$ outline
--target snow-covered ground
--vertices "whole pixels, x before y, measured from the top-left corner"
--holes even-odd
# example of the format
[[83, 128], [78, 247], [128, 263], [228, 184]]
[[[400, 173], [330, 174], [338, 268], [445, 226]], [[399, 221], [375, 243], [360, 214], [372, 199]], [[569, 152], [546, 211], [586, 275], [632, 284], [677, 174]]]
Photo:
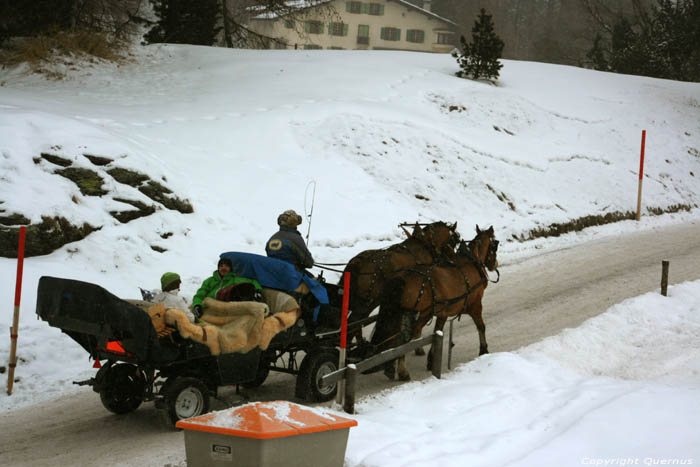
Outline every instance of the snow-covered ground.
[[486, 355], [456, 369], [441, 380], [432, 379], [403, 385], [386, 393], [365, 399], [357, 407], [359, 425], [351, 430], [346, 460], [346, 466], [462, 466], [687, 465], [700, 464], [700, 444], [698, 440], [700, 399], [700, 281], [684, 283], [671, 288], [668, 298], [654, 292], [622, 302], [580, 326], [516, 351]]
[[[698, 210], [623, 222], [568, 235], [522, 243], [513, 239], [533, 229], [582, 217], [636, 209], [641, 130], [647, 131], [643, 206], [700, 205], [700, 85], [597, 72], [569, 67], [506, 60], [498, 86], [455, 78], [456, 64], [450, 56], [397, 52], [307, 51], [247, 51], [171, 45], [138, 49], [137, 64], [100, 65], [72, 71], [60, 82], [0, 70], [0, 202], [0, 216], [19, 212], [37, 224], [43, 216], [63, 216], [75, 224], [88, 223], [101, 229], [48, 255], [26, 259], [20, 323], [18, 378], [12, 397], [0, 393], [1, 410], [16, 409], [77, 389], [70, 382], [94, 373], [84, 351], [68, 337], [35, 318], [36, 284], [42, 274], [96, 282], [122, 298], [138, 297], [138, 287], [157, 288], [159, 275], [172, 270], [183, 276], [182, 294], [189, 297], [214, 268], [220, 252], [234, 250], [261, 253], [281, 211], [292, 208], [303, 214], [311, 210], [312, 180], [316, 181], [310, 247], [318, 262], [345, 262], [359, 251], [401, 241], [400, 221], [457, 221], [463, 237], [472, 238], [475, 224], [494, 227], [501, 242], [498, 259], [504, 265], [545, 250], [698, 218]], [[692, 437], [698, 428], [698, 283], [673, 287], [670, 299], [650, 295], [625, 303], [582, 327], [514, 353], [488, 355], [456, 370], [443, 380], [409, 384], [358, 404], [360, 426], [352, 430], [347, 465], [427, 465], [419, 459], [440, 459], [441, 465], [539, 465], [551, 457], [556, 465], [578, 465], [594, 459], [628, 455], [640, 459], [700, 459]], [[157, 181], [194, 206], [192, 215], [168, 209], [106, 173], [113, 167], [135, 170]], [[74, 183], [52, 172], [60, 167], [40, 157], [45, 152], [71, 160], [72, 167], [94, 169], [103, 179], [104, 197], [82, 195]], [[8, 310], [0, 315], [0, 366], [8, 361], [16, 260], [0, 258], [0, 295]], [[114, 198], [135, 200], [157, 208], [154, 214], [123, 224], [108, 213], [131, 208]], [[113, 158], [109, 166], [95, 166], [84, 154]], [[664, 335], [686, 344], [664, 351]], [[306, 236], [309, 218], [300, 227]]]

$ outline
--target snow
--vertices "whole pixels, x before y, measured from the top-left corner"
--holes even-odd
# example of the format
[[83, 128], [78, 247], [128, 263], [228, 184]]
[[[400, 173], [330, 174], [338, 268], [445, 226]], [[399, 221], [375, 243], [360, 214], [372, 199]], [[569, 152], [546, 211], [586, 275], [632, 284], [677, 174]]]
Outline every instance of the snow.
[[[138, 287], [157, 288], [161, 273], [174, 270], [182, 277], [181, 295], [189, 298], [214, 268], [220, 252], [236, 250], [262, 254], [280, 212], [292, 208], [303, 214], [311, 211], [310, 181], [316, 181], [310, 247], [318, 262], [345, 262], [360, 251], [401, 241], [400, 221], [457, 221], [462, 236], [472, 238], [475, 224], [496, 227], [501, 265], [594, 239], [698, 220], [698, 208], [656, 217], [645, 212], [640, 222], [624, 221], [558, 237], [521, 242], [513, 240], [533, 229], [582, 217], [636, 209], [641, 131], [647, 130], [643, 207], [666, 208], [678, 204], [696, 207], [700, 200], [700, 84], [612, 74], [548, 64], [506, 61], [497, 86], [455, 78], [455, 60], [446, 55], [375, 51], [253, 51], [156, 44], [135, 50], [134, 63], [93, 65], [69, 72], [64, 80], [50, 81], [15, 70], [0, 70], [0, 211], [0, 215], [21, 213], [36, 223], [44, 216], [63, 216], [77, 225], [86, 222], [101, 229], [50, 254], [26, 259], [22, 295], [17, 375], [13, 396], [0, 393], [0, 409], [15, 410], [77, 390], [71, 383], [95, 374], [85, 351], [65, 335], [35, 318], [36, 284], [43, 274], [95, 282], [123, 298], [139, 298]], [[573, 465], [625, 465], [687, 465], [698, 461], [700, 283], [672, 286], [669, 298], [652, 293], [624, 302], [585, 324], [515, 352], [486, 355], [437, 379], [404, 384], [394, 390], [357, 401], [359, 427], [351, 429], [346, 461], [347, 466], [472, 465]], [[145, 173], [194, 205], [194, 214], [184, 214], [164, 208], [133, 188], [115, 181], [105, 170], [115, 166]], [[104, 178], [108, 196], [83, 196], [74, 183], [51, 172], [59, 167], [37, 158], [43, 151], [72, 160], [72, 166], [93, 169]], [[108, 211], [131, 209], [113, 198], [127, 198], [159, 207], [154, 214], [121, 225]], [[0, 258], [0, 291], [9, 311], [17, 267], [15, 259]], [[0, 363], [9, 361], [10, 311], [0, 314]], [[83, 154], [114, 158], [110, 167], [96, 167]], [[306, 237], [309, 218], [300, 227]]]
[[[367, 398], [357, 405], [357, 427], [351, 429], [346, 460], [346, 466], [411, 466], [434, 465], [458, 466], [613, 465], [688, 465], [700, 461], [700, 446], [697, 442], [698, 417], [700, 413], [700, 349], [697, 344], [700, 333], [700, 280], [671, 287], [668, 298], [654, 292], [622, 302], [582, 325], [516, 351], [485, 355], [452, 371], [439, 380], [432, 379], [403, 385], [386, 393]], [[626, 458], [634, 461], [621, 464]]]

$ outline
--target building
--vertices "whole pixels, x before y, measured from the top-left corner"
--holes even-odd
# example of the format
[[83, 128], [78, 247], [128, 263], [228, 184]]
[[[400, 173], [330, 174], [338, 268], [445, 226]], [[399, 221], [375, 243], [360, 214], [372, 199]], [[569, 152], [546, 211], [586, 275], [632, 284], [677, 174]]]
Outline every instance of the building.
[[338, 49], [361, 50], [397, 50], [448, 53], [455, 47], [455, 23], [430, 11], [430, 1], [424, 1], [423, 9], [403, 0], [373, 0], [361, 1], [331, 0], [303, 9], [295, 14], [295, 20], [268, 14], [263, 14], [250, 18], [248, 26], [252, 31], [273, 39], [267, 42], [270, 48], [293, 49]]

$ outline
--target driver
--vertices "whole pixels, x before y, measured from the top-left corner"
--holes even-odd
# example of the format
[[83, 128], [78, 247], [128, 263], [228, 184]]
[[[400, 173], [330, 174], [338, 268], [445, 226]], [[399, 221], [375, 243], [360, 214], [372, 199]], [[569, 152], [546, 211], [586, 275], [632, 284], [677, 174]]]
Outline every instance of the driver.
[[302, 223], [302, 217], [293, 210], [287, 210], [278, 216], [277, 222], [279, 226], [279, 231], [272, 236], [268, 241], [265, 248], [267, 256], [285, 261], [295, 266], [297, 270], [302, 271], [313, 266], [314, 260], [303, 239], [296, 227]]

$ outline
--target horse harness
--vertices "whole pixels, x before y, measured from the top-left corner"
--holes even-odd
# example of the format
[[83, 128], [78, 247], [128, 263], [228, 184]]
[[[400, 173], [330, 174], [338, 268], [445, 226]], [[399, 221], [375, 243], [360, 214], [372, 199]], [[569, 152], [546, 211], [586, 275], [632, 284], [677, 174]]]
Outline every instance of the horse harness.
[[[460, 301], [464, 301], [463, 309], [456, 315], [458, 319], [466, 312], [468, 301], [466, 300], [469, 295], [490, 280], [486, 271], [486, 263], [489, 263], [492, 257], [495, 263], [495, 256], [498, 246], [498, 240], [492, 240], [489, 244], [484, 262], [480, 262], [469, 246], [465, 247], [472, 265], [473, 264], [479, 272], [480, 279], [477, 283], [471, 286], [465, 272], [460, 268], [455, 265], [464, 280], [466, 292], [459, 296], [440, 301], [435, 300], [427, 307], [421, 310], [416, 310], [424, 293], [426, 279], [430, 283], [433, 296], [435, 298], [435, 288], [431, 274], [433, 264], [429, 269], [426, 275], [419, 271], [413, 270], [424, 277], [413, 309], [416, 319], [428, 308], [432, 307], [431, 320], [436, 314], [436, 306], [439, 305], [445, 308]], [[496, 268], [498, 276], [497, 280], [490, 282], [497, 283], [500, 279], [500, 274]], [[474, 241], [472, 240], [469, 245]]]

